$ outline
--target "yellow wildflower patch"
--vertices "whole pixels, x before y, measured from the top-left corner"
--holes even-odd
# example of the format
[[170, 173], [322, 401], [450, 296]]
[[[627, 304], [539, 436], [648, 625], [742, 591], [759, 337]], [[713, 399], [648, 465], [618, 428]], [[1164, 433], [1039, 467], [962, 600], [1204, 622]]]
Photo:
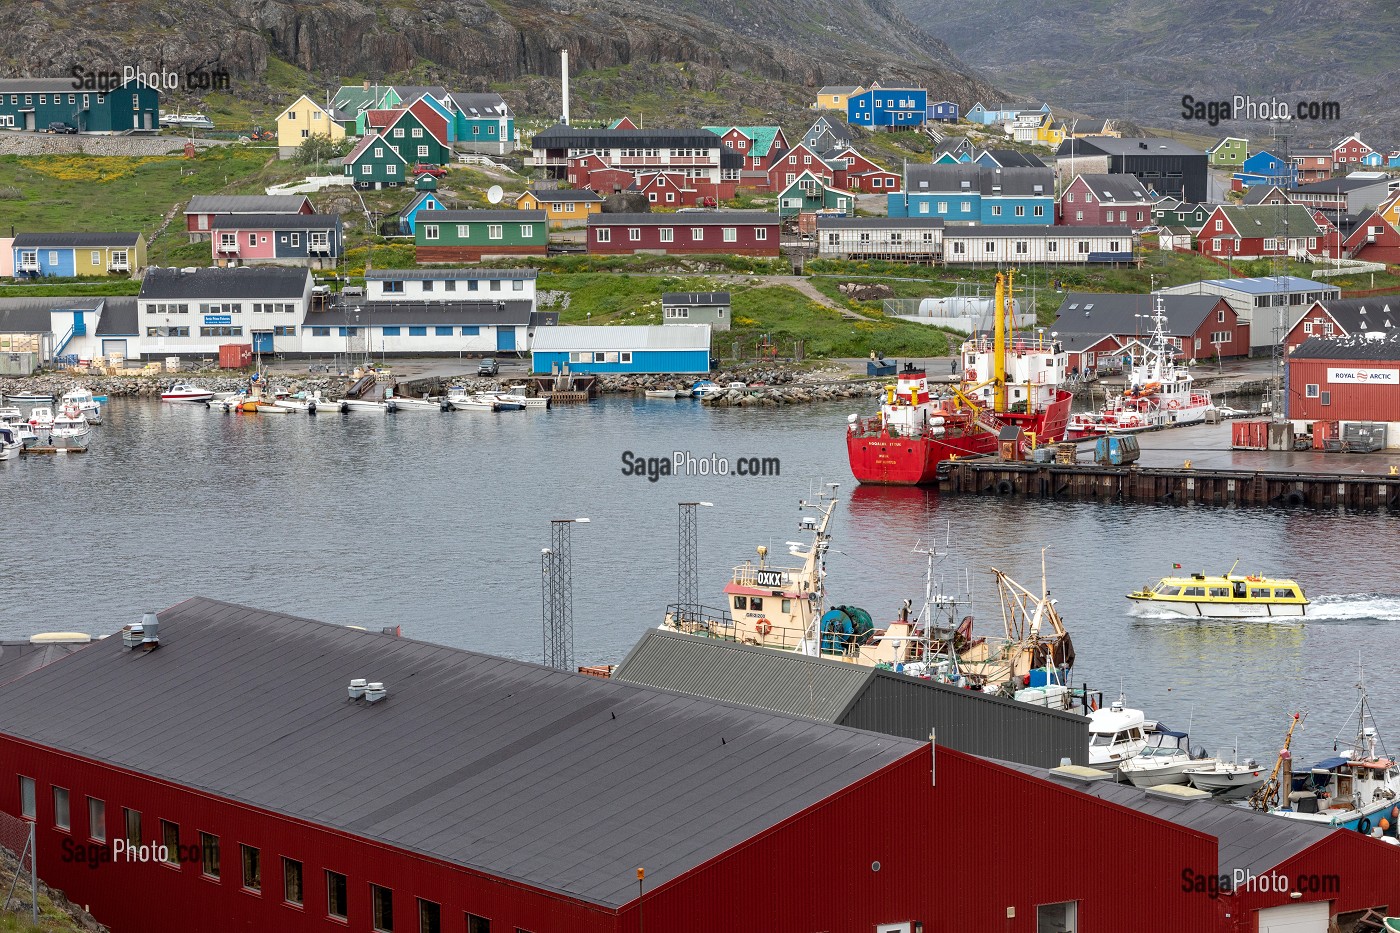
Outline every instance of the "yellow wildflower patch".
[[170, 156], [125, 157], [115, 156], [95, 156], [76, 154], [58, 156], [26, 157], [21, 160], [24, 165], [34, 171], [56, 180], [92, 183], [105, 183], [117, 180], [133, 174], [137, 168], [148, 164], [178, 161], [178, 157]]

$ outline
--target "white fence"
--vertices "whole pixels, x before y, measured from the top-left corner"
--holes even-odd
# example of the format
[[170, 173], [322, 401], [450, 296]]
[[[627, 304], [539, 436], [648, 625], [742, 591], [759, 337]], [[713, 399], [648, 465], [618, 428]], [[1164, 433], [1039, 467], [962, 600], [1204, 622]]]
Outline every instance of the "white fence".
[[1313, 256], [1313, 262], [1317, 263], [1317, 267], [1308, 271], [1308, 276], [1312, 278], [1323, 278], [1354, 274], [1382, 272], [1386, 271], [1386, 266], [1382, 263], [1345, 259], [1331, 260]]

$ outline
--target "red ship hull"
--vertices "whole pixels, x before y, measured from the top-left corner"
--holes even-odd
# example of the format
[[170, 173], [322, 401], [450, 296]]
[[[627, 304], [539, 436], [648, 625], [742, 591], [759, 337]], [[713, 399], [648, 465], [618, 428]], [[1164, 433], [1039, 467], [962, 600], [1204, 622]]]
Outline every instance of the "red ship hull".
[[[937, 465], [955, 456], [960, 457], [996, 453], [998, 444], [997, 436], [989, 431], [974, 429], [965, 434], [948, 433], [942, 436], [924, 435], [913, 437], [847, 430], [848, 459], [855, 478], [862, 484], [887, 485], [925, 485], [937, 483]], [[1072, 397], [1068, 391], [1060, 390], [1053, 401], [1042, 411], [1034, 414], [997, 413], [998, 419], [1035, 435], [1037, 444], [1054, 443], [1063, 439], [1070, 412]]]

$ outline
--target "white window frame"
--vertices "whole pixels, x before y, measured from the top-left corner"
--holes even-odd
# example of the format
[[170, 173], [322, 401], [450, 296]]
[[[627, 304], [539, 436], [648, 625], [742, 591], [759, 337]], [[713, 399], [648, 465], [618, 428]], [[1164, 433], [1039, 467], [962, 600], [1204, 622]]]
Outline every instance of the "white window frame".
[[606, 227], [600, 227], [595, 230], [596, 236], [596, 242], [603, 243], [607, 243], [611, 241], [611, 229]]

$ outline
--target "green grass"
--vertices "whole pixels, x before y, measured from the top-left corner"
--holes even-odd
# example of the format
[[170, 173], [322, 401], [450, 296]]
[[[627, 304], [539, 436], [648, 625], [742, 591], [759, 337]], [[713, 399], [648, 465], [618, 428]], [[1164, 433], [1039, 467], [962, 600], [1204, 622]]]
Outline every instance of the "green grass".
[[570, 294], [570, 307], [561, 310], [561, 324], [662, 324], [660, 303], [661, 293], [669, 291], [709, 291], [720, 287], [712, 280], [697, 276], [635, 276], [624, 273], [550, 273], [542, 273], [537, 281], [538, 291], [562, 291]]
[[[110, 280], [86, 278], [45, 278], [41, 284], [0, 283], [0, 297], [8, 298], [48, 297], [53, 296], [76, 297], [105, 296], [126, 296], [139, 294], [141, 283], [138, 279], [123, 278]], [[204, 253], [206, 260], [209, 255], [209, 248], [206, 242]]]

